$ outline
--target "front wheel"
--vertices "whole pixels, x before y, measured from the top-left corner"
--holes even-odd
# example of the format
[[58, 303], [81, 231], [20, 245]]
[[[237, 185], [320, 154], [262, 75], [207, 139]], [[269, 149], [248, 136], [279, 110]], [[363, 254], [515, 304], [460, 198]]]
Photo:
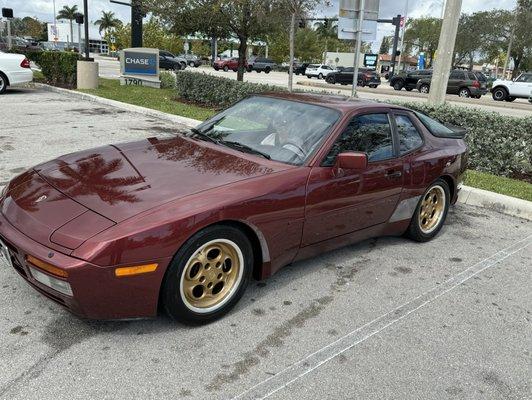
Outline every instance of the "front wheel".
[[223, 69], [224, 72], [228, 72], [229, 71], [229, 67], [228, 66], [224, 66]]
[[217, 225], [205, 229], [192, 236], [175, 255], [166, 273], [161, 293], [164, 307], [167, 313], [177, 321], [192, 323], [206, 323], [214, 320], [225, 314], [236, 304], [243, 294], [249, 282], [253, 266], [253, 254], [250, 242], [246, 235], [241, 231], [233, 226]]
[[428, 94], [430, 90], [430, 86], [426, 84], [422, 84], [424, 85], [421, 85], [419, 89], [420, 93], [427, 94]]
[[399, 81], [396, 81], [393, 85], [394, 90], [399, 91], [403, 88], [403, 84], [402, 81], [398, 80]]
[[443, 179], [437, 179], [427, 190], [420, 199], [418, 205], [409, 225], [406, 235], [415, 241], [424, 242], [431, 240], [441, 229], [445, 221], [448, 211], [450, 203], [450, 192], [448, 184]]
[[0, 95], [5, 93], [7, 89], [7, 79], [1, 72], [0, 74]]
[[506, 89], [501, 87], [499, 87], [492, 91], [492, 96], [495, 101], [503, 101], [507, 99], [508, 93]]
[[330, 84], [335, 84], [336, 82], [334, 76], [329, 76], [326, 78], [326, 82]]
[[321, 73], [318, 74], [318, 79], [323, 79], [323, 74]]
[[469, 98], [471, 95], [470, 90], [466, 88], [461, 88], [458, 93], [459, 97], [465, 98]]

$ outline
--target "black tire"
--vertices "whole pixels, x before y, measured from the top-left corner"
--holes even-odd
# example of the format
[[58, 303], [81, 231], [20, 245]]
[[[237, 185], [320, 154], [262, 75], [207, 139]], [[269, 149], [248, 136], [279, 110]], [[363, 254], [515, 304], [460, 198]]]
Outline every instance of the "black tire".
[[405, 90], [409, 92], [413, 90], [413, 88], [411, 87], [405, 87]]
[[323, 79], [323, 74], [321, 73], [318, 74], [318, 79]]
[[174, 72], [179, 71], [182, 69], [180, 64], [176, 64], [173, 66], [173, 70]]
[[419, 92], [422, 93], [428, 94], [430, 91], [430, 86], [427, 84], [422, 84], [419, 88]]
[[257, 73], [261, 73], [263, 71], [261, 70], [256, 70]]
[[469, 98], [471, 97], [471, 93], [469, 89], [464, 87], [459, 89], [458, 96], [464, 98]]
[[505, 101], [510, 102], [512, 102], [516, 100], [516, 97], [508, 96]]
[[295, 72], [295, 76], [296, 74], [297, 76], [301, 74], [299, 72]]
[[377, 85], [372, 84], [368, 86], [371, 87], [369, 88], [376, 89], [378, 85]]
[[251, 73], [253, 71], [253, 67], [252, 66], [248, 66], [247, 68], [247, 72]]
[[[168, 315], [178, 321], [190, 324], [201, 324], [211, 322], [225, 315], [237, 303], [244, 293], [252, 275], [254, 257], [250, 241], [242, 231], [235, 227], [228, 225], [214, 225], [195, 234], [181, 247], [174, 257], [166, 272], [161, 291], [161, 298], [163, 306]], [[190, 307], [194, 308], [183, 295], [182, 286], [182, 280], [187, 264], [193, 255], [204, 245], [214, 240], [222, 240], [229, 241], [238, 247], [243, 258], [242, 269], [239, 280], [223, 300], [221, 305], [211, 307], [219, 307], [212, 311], [194, 311]]]
[[227, 65], [223, 67], [223, 71], [226, 72], [230, 71], [229, 70], [229, 68]]
[[218, 67], [213, 67], [215, 71], [219, 71], [220, 68]]
[[309, 79], [313, 78], [309, 75], [307, 75], [307, 78]]
[[494, 89], [492, 93], [492, 98], [496, 101], [503, 101], [507, 99], [508, 95], [508, 91], [503, 87], [498, 87]]
[[335, 76], [327, 76], [325, 80], [327, 83], [331, 84], [335, 84], [336, 82], [335, 78], [333, 77]]
[[[432, 183], [420, 199], [405, 235], [411, 239], [420, 242], [425, 242], [430, 240], [437, 235], [445, 222], [449, 208], [450, 202], [450, 192], [448, 184], [443, 179], [439, 179]], [[423, 230], [421, 225], [420, 214], [422, 208], [423, 202], [434, 187], [443, 192], [445, 197], [443, 201], [444, 201], [442, 213], [438, 220], [437, 224], [429, 231]]]
[[271, 72], [271, 68], [270, 67], [266, 67], [264, 71], [267, 75], [268, 74]]
[[8, 85], [8, 80], [6, 76], [1, 72], [0, 73], [0, 95], [4, 94], [6, 92]]
[[195, 63], [192, 61], [187, 64], [191, 67], [196, 67]]
[[180, 62], [181, 68], [182, 70], [186, 69], [187, 65], [187, 63], [185, 62]]
[[393, 86], [394, 90], [399, 91], [404, 87], [403, 81], [399, 79], [393, 83]]

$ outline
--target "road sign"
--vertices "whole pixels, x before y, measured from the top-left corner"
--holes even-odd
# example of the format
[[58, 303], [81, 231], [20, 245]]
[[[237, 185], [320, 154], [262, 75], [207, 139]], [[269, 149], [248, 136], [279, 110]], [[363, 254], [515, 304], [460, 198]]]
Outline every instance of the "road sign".
[[[356, 32], [358, 29], [357, 23], [361, 0], [340, 0], [338, 24], [338, 38], [346, 40], [356, 40], [357, 37]], [[376, 40], [377, 32], [377, 22], [379, 11], [379, 0], [365, 0], [364, 5], [364, 20], [362, 26], [362, 30], [361, 39], [365, 41], [372, 41]]]
[[[361, 0], [340, 0], [339, 9], [339, 18], [357, 19], [358, 13], [360, 9], [360, 4]], [[378, 18], [379, 10], [379, 6], [380, 0], [365, 0], [364, 9], [365, 7], [364, 18], [365, 20], [369, 20], [376, 21]]]

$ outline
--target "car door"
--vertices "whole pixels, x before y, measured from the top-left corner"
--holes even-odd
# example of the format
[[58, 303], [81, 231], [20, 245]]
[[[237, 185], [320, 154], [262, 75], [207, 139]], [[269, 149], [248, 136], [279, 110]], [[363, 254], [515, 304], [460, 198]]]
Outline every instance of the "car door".
[[447, 87], [447, 93], [450, 94], [458, 94], [460, 87], [462, 87], [465, 83], [465, 75], [464, 71], [457, 70], [453, 70], [450, 74]]
[[510, 92], [511, 96], [518, 97], [528, 98], [532, 91], [532, 73], [522, 73], [513, 83]]
[[[380, 108], [352, 116], [345, 125], [335, 142], [331, 146], [323, 160], [311, 170], [307, 187], [307, 198], [302, 242], [302, 246], [306, 246], [386, 222], [393, 213], [403, 187], [403, 162], [396, 157], [397, 149], [395, 136], [392, 132], [391, 116], [389, 110]], [[341, 170], [335, 167], [336, 155], [349, 151], [362, 151], [368, 155], [368, 166], [364, 171], [352, 170]]]
[[340, 83], [352, 84], [353, 80], [353, 76], [354, 68], [349, 67], [344, 69], [339, 73], [337, 75], [339, 78]]

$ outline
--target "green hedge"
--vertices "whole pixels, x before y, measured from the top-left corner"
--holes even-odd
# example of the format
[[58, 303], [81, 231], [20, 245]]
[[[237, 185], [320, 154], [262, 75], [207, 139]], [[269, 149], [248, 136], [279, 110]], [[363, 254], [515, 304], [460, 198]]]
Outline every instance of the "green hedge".
[[405, 103], [401, 102], [393, 102], [424, 113], [438, 120], [443, 123], [447, 123], [467, 128], [468, 133], [466, 137], [470, 153], [469, 163], [472, 169], [489, 173], [531, 181], [532, 177], [532, 117], [520, 118], [501, 115], [497, 113], [451, 105], [434, 106], [418, 102]]
[[251, 94], [278, 91], [282, 91], [283, 89], [275, 86], [242, 82], [231, 79], [218, 77], [204, 73], [200, 73], [184, 71], [180, 71], [176, 73], [176, 82], [177, 96], [181, 99], [198, 103], [206, 106], [218, 108], [224, 108], [245, 97]]
[[32, 55], [33, 60], [41, 69], [47, 83], [52, 85], [66, 87], [70, 88], [75, 87], [76, 83], [77, 67], [77, 62], [80, 58], [79, 54], [74, 52], [43, 51], [43, 52]]
[[[503, 116], [497, 113], [462, 107], [445, 105], [441, 106], [433, 106], [418, 102], [407, 103], [403, 102], [393, 102], [396, 104], [420, 111], [442, 122], [468, 128], [466, 139], [470, 152], [469, 160], [471, 168], [488, 173], [531, 181], [532, 177], [532, 117], [522, 118]], [[193, 72], [181, 71], [176, 74], [176, 85], [178, 97], [185, 100], [217, 108], [223, 108], [251, 94], [275, 91], [284, 91], [280, 87], [250, 83]]]

